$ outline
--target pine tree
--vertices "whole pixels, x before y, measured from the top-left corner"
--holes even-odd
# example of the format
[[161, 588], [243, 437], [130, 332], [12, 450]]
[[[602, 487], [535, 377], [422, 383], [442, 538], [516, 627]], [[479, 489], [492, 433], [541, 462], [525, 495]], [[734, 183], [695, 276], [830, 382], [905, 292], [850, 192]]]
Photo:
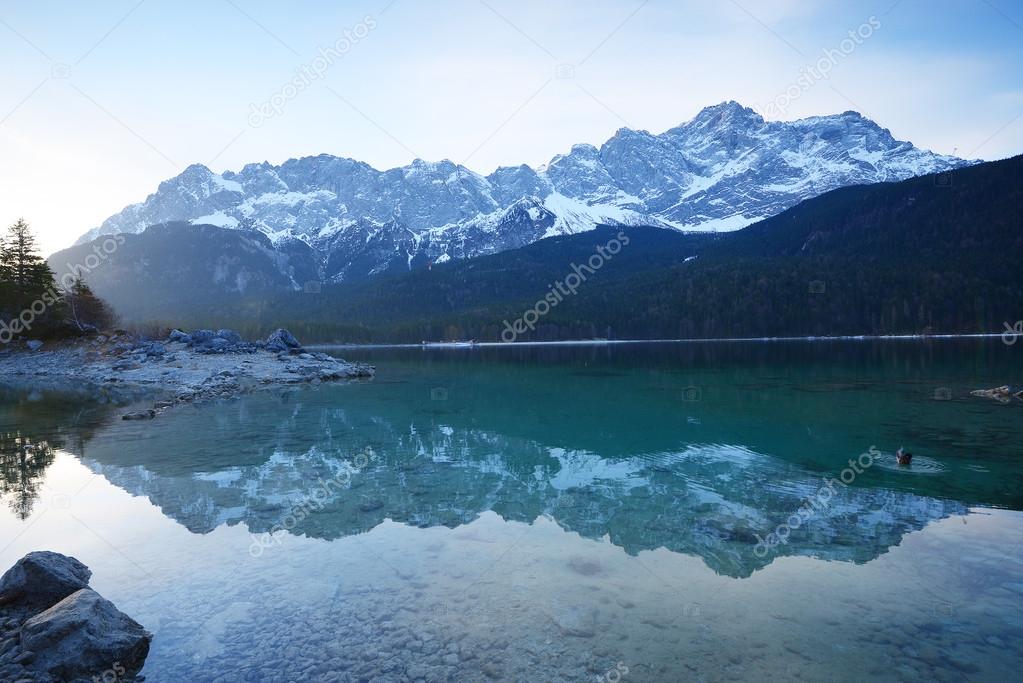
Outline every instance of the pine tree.
[[109, 305], [95, 294], [79, 275], [68, 291], [64, 292], [63, 298], [70, 323], [81, 332], [86, 331], [89, 326], [99, 329], [106, 329], [113, 326], [116, 321], [116, 317]]
[[52, 271], [39, 253], [35, 237], [31, 232], [28, 223], [21, 218], [8, 228], [7, 236], [0, 242], [0, 279], [11, 293], [13, 298], [18, 304], [23, 305], [53, 289], [55, 284]]

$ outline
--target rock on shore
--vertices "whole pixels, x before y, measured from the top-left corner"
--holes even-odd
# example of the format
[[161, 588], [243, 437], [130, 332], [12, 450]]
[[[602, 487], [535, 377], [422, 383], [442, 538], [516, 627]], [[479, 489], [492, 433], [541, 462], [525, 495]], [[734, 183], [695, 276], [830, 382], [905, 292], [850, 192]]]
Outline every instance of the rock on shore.
[[85, 339], [45, 344], [32, 350], [29, 346], [0, 355], [0, 376], [5, 382], [39, 388], [80, 390], [85, 386], [98, 395], [131, 398], [150, 395], [159, 399], [152, 408], [124, 415], [125, 419], [150, 419], [176, 403], [201, 401], [232, 396], [264, 387], [327, 382], [371, 377], [375, 372], [372, 366], [347, 362], [322, 353], [308, 353], [289, 331], [279, 328], [265, 341], [247, 342], [232, 330], [197, 330], [190, 333], [174, 330], [161, 341], [124, 333], [101, 334]]
[[78, 560], [58, 553], [43, 551], [30, 553], [20, 560], [0, 578], [0, 680], [45, 683], [84, 683], [99, 680], [136, 681], [148, 655], [152, 634], [87, 586], [92, 572]]
[[91, 572], [84, 564], [73, 558], [46, 551], [31, 553], [24, 557], [0, 578], [0, 605], [17, 604], [29, 609], [34, 608], [46, 609], [79, 590], [88, 587], [91, 576]]

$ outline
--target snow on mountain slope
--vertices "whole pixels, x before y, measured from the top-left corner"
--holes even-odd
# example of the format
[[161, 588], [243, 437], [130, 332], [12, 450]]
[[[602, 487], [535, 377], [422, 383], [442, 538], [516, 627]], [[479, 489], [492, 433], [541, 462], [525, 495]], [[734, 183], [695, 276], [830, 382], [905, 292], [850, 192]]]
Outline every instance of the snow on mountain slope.
[[276, 244], [297, 239], [311, 246], [323, 258], [323, 279], [337, 281], [418, 263], [474, 256], [522, 246], [543, 237], [576, 233], [602, 224], [652, 225], [689, 231], [733, 230], [778, 213], [806, 199], [846, 185], [890, 181], [957, 168], [972, 162], [919, 149], [854, 111], [787, 122], [767, 121], [750, 109], [731, 101], [703, 109], [693, 120], [658, 135], [623, 128], [600, 147], [580, 143], [542, 168], [502, 167], [485, 177], [451, 161], [428, 162], [418, 159], [405, 167], [379, 171], [362, 162], [326, 155], [289, 160], [277, 167], [266, 162], [218, 175], [201, 165], [191, 165], [180, 175], [164, 182], [142, 203], [131, 205], [82, 237], [79, 244], [107, 234], [140, 232], [152, 224], [180, 221], [262, 232]]

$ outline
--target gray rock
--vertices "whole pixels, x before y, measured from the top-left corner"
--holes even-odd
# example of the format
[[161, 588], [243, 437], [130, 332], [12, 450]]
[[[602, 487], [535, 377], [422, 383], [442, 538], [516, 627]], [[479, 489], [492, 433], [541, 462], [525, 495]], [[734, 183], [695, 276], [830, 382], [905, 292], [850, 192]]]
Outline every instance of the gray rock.
[[216, 333], [211, 330], [204, 329], [194, 331], [191, 335], [192, 343], [197, 345], [208, 344], [216, 337]]
[[243, 341], [239, 334], [231, 330], [222, 329], [214, 333], [208, 330], [198, 330], [191, 335], [192, 341], [190, 345], [196, 353], [204, 354], [247, 353], [253, 353], [263, 345]]
[[178, 342], [187, 344], [191, 343], [192, 339], [191, 335], [189, 335], [178, 329], [173, 329], [168, 336], [168, 341], [173, 342]]
[[147, 420], [155, 418], [156, 414], [155, 410], [150, 409], [148, 410], [125, 414], [122, 416], [122, 420]]
[[26, 343], [27, 348], [32, 352], [39, 350], [43, 346], [43, 342], [38, 340], [28, 340]]
[[233, 345], [241, 343], [242, 339], [238, 333], [232, 330], [226, 329], [221, 329], [216, 332], [217, 337], [226, 341]]
[[150, 356], [163, 356], [166, 352], [166, 348], [161, 342], [151, 342], [146, 344], [144, 348], [146, 354]]
[[58, 553], [47, 551], [31, 552], [20, 560], [0, 578], [0, 604], [16, 603], [22, 605], [43, 608], [50, 607], [75, 592], [88, 586], [91, 572], [85, 565], [76, 559]]
[[86, 588], [75, 592], [47, 610], [27, 620], [21, 628], [20, 644], [23, 650], [34, 653], [33, 668], [67, 680], [73, 680], [101, 674], [116, 663], [124, 668], [129, 679], [140, 671], [149, 652], [152, 635], [130, 617], [120, 611], [109, 601], [90, 589]]
[[295, 337], [286, 329], [281, 328], [274, 331], [267, 339], [265, 348], [270, 351], [275, 352], [288, 351], [292, 349], [301, 349], [301, 345]]
[[596, 610], [580, 606], [553, 604], [550, 614], [551, 618], [561, 631], [563, 635], [584, 638], [591, 638], [595, 636], [597, 628]]

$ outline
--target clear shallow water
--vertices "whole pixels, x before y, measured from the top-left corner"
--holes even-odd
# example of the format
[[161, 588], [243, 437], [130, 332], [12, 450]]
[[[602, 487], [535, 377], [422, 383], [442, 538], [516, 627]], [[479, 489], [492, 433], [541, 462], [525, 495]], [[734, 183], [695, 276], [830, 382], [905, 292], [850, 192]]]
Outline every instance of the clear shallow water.
[[[75, 555], [94, 569], [94, 586], [156, 635], [145, 673], [150, 681], [397, 680], [863, 680], [1011, 680], [1023, 661], [1023, 403], [1004, 405], [968, 396], [974, 388], [1018, 382], [1018, 351], [991, 340], [965, 342], [807, 343], [452, 350], [345, 350], [345, 357], [376, 363], [379, 376], [368, 383], [259, 394], [220, 404], [183, 408], [144, 425], [116, 420], [122, 409], [44, 395], [9, 394], [0, 399], [0, 433], [16, 431], [53, 447], [34, 469], [16, 464], [6, 439], [0, 519], [0, 566], [44, 547]], [[842, 470], [873, 446], [877, 455], [844, 485]], [[917, 454], [912, 468], [894, 466], [892, 452], [902, 444]], [[802, 510], [783, 544], [760, 545]]]

